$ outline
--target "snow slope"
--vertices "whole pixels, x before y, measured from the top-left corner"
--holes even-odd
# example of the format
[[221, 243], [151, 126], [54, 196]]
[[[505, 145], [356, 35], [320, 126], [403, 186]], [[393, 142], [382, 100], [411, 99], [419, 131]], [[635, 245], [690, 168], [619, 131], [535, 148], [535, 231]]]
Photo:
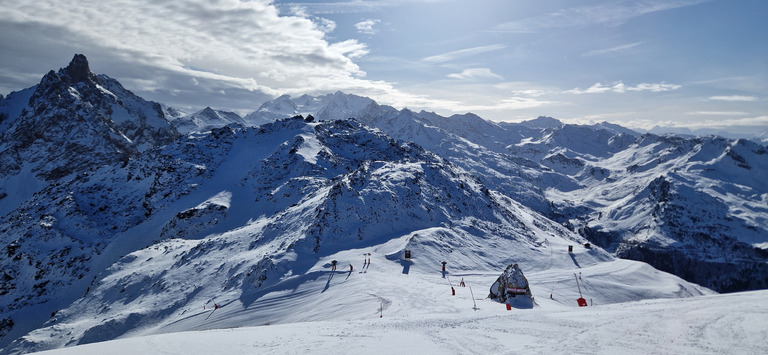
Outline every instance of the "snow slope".
[[317, 96], [303, 95], [296, 98], [291, 98], [290, 95], [283, 95], [271, 101], [266, 102], [260, 106], [257, 110], [245, 116], [244, 119], [248, 124], [256, 126], [281, 119], [300, 115], [305, 116], [312, 115], [322, 120], [326, 120], [345, 119], [351, 117], [360, 117], [360, 113], [370, 104], [379, 107], [372, 99], [354, 95], [350, 95], [337, 91], [336, 93]]
[[[217, 282], [200, 273], [190, 280], [188, 271], [176, 272], [179, 258], [168, 260], [160, 285], [153, 285], [139, 296], [131, 289], [154, 281], [147, 273], [158, 272], [157, 264], [150, 261], [152, 249], [134, 253], [104, 280], [111, 303], [91, 302], [62, 312], [59, 319], [49, 322], [51, 326], [32, 333], [23, 339], [38, 346], [27, 350], [39, 349], [40, 344], [72, 345], [115, 338], [132, 338], [155, 334], [291, 323], [300, 328], [337, 328], [342, 339], [349, 332], [363, 333], [358, 327], [372, 327], [368, 332], [395, 332], [392, 336], [417, 329], [421, 331], [440, 328], [460, 328], [467, 338], [488, 341], [486, 328], [494, 327], [493, 333], [500, 337], [500, 329], [526, 329], [525, 333], [534, 336], [562, 317], [568, 322], [579, 322], [575, 299], [579, 297], [574, 272], [581, 278], [581, 292], [594, 306], [596, 311], [578, 311], [599, 315], [609, 304], [654, 298], [681, 297], [710, 293], [670, 275], [659, 272], [642, 263], [624, 260], [595, 260], [594, 251], [578, 248], [572, 256], [565, 252], [566, 245], [552, 242], [544, 251], [551, 247], [552, 258], [519, 259], [520, 265], [530, 267], [526, 271], [538, 304], [534, 309], [515, 309], [509, 314], [501, 304], [485, 299], [488, 289], [500, 272], [482, 266], [487, 258], [508, 257], [499, 250], [487, 249], [487, 255], [443, 255], [429, 248], [439, 234], [428, 231], [420, 233], [423, 243], [417, 243], [405, 236], [377, 246], [341, 251], [316, 260], [304, 274], [287, 274], [276, 284], [264, 289], [211, 290], [202, 285]], [[438, 339], [450, 339], [450, 333], [425, 343], [417, 342], [430, 353], [446, 345]], [[169, 255], [185, 249], [179, 240], [157, 245]], [[469, 342], [455, 352], [477, 352], [493, 344]], [[412, 264], [402, 262], [400, 252], [406, 242], [414, 247]], [[629, 315], [611, 315], [598, 319], [616, 324]], [[329, 270], [330, 258], [342, 261], [336, 273]], [[579, 326], [565, 324], [554, 328], [572, 333]], [[440, 269], [440, 257], [450, 256], [445, 274]], [[122, 319], [113, 317], [117, 309], [135, 316]], [[382, 315], [388, 320], [384, 324], [360, 321], [374, 319]], [[148, 312], [157, 322], [146, 322], [138, 314]], [[278, 342], [278, 349], [292, 351], [292, 345]], [[297, 337], [292, 343], [306, 344], [311, 338]], [[632, 348], [628, 343], [615, 344], [609, 349]], [[619, 304], [606, 310], [623, 312], [625, 305]], [[370, 265], [364, 266], [364, 253], [371, 252]], [[83, 334], [83, 338], [73, 343], [69, 334]], [[499, 325], [512, 316], [516, 323], [507, 326]], [[622, 331], [615, 328], [607, 335], [619, 337]], [[470, 287], [462, 288], [457, 285], [463, 279]], [[161, 287], [171, 288], [174, 292], [158, 292]], [[184, 304], [170, 309], [166, 307], [174, 302]], [[657, 315], [667, 305], [662, 304], [655, 311]], [[138, 286], [130, 279], [144, 279]], [[347, 262], [353, 263], [354, 270], [348, 270]], [[68, 316], [67, 312], [77, 312], [77, 317]], [[451, 296], [451, 282], [457, 295]], [[756, 313], [749, 321], [759, 319]], [[653, 322], [648, 318], [645, 328]], [[551, 329], [545, 334], [557, 334]], [[214, 310], [214, 303], [222, 307]], [[216, 258], [205, 258], [209, 263]]]
[[[599, 290], [591, 297], [600, 304], [651, 298], [701, 295], [711, 292], [640, 263], [615, 259], [599, 248], [581, 248], [585, 240], [506, 196], [488, 188], [465, 171], [412, 144], [396, 142], [353, 121], [310, 123], [300, 119], [288, 119], [251, 129], [226, 127], [206, 134], [190, 135], [121, 168], [106, 167], [52, 189], [47, 196], [59, 196], [51, 209], [24, 209], [19, 212], [33, 217], [30, 223], [10, 227], [28, 231], [9, 259], [30, 259], [29, 266], [11, 261], [18, 270], [10, 285], [21, 295], [28, 294], [29, 303], [8, 308], [13, 319], [48, 319], [43, 326], [5, 347], [5, 353], [53, 348], [146, 334], [328, 319], [350, 320], [359, 314], [350, 304], [374, 308], [383, 301], [391, 312], [405, 312], [432, 298], [422, 291], [459, 277], [475, 278], [489, 287], [504, 267], [514, 261], [524, 267], [536, 296], [553, 287], [574, 300], [573, 272], [583, 272]], [[372, 265], [363, 275], [341, 271], [350, 263], [360, 271], [362, 253], [372, 253]], [[202, 308], [216, 303], [225, 306], [201, 326]], [[414, 265], [400, 261], [405, 248], [414, 251]], [[445, 277], [435, 269], [443, 259], [453, 268]], [[331, 260], [340, 260], [342, 270], [329, 275]], [[93, 185], [114, 187], [109, 196]], [[45, 267], [35, 260], [61, 260]], [[577, 245], [573, 254], [566, 253], [567, 245]], [[404, 278], [399, 285], [386, 277]], [[35, 280], [18, 276], [37, 273]], [[115, 203], [97, 204], [114, 198]], [[68, 244], [67, 253], [58, 252]]]
[[166, 106], [165, 110], [166, 116], [171, 116], [170, 123], [180, 132], [186, 134], [194, 132], [203, 132], [233, 124], [242, 125], [247, 125], [246, 121], [234, 112], [230, 112], [218, 110], [207, 107], [195, 113], [188, 115]]
[[768, 335], [768, 308], [764, 300], [768, 295], [767, 291], [758, 291], [681, 299], [648, 300], [581, 308], [565, 308], [547, 307], [555, 301], [543, 300], [537, 309], [505, 311], [501, 305], [478, 299], [476, 309], [468, 290], [459, 288], [455, 297], [444, 292], [433, 296], [431, 305], [435, 312], [429, 315], [413, 314], [421, 309], [416, 307], [406, 314], [394, 315], [387, 312], [380, 319], [376, 309], [361, 309], [357, 318], [343, 321], [320, 321], [142, 336], [49, 351], [40, 353], [55, 355], [91, 353], [105, 354], [168, 353], [192, 354], [231, 353], [290, 354], [321, 353], [409, 353], [432, 354], [501, 353], [643, 354], [765, 354], [768, 350], [765, 340]]
[[[689, 137], [645, 135], [605, 122], [592, 125], [568, 125], [547, 116], [520, 123], [490, 122], [472, 114], [443, 117], [433, 113], [402, 110], [377, 105], [372, 99], [337, 92], [315, 100], [326, 106], [317, 107], [315, 116], [326, 120], [352, 117], [399, 140], [414, 142], [474, 175], [490, 188], [500, 191], [621, 257], [644, 261], [694, 282], [725, 292], [768, 288], [768, 191], [764, 182], [768, 177], [768, 148], [756, 142], [715, 137]], [[286, 95], [281, 101], [292, 102]]]

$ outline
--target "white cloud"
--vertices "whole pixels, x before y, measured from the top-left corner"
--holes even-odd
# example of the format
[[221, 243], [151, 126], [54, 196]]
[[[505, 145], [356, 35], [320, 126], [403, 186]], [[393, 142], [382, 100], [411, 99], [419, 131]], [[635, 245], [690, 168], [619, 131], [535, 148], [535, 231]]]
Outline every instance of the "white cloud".
[[301, 7], [306, 11], [313, 14], [338, 14], [361, 13], [370, 13], [384, 11], [388, 8], [404, 5], [410, 3], [435, 3], [444, 1], [446, 0], [336, 0], [316, 1], [298, 0], [294, 2], [282, 2], [275, 5], [282, 9], [290, 10], [296, 7]]
[[[325, 35], [336, 27], [333, 21], [312, 17], [281, 15], [271, 0], [242, 1], [238, 0], [166, 2], [120, 0], [111, 1], [89, 0], [66, 2], [55, 0], [40, 0], [32, 2], [4, 2], [0, 17], [0, 29], [24, 27], [27, 31], [1, 31], [0, 40], [4, 48], [0, 58], [7, 62], [12, 51], [14, 62], [23, 62], [26, 58], [46, 58], [46, 62], [63, 67], [75, 52], [88, 56], [94, 70], [114, 77], [126, 83], [140, 83], [138, 94], [157, 100], [161, 98], [141, 91], [166, 92], [171, 99], [181, 99], [183, 93], [196, 96], [186, 98], [188, 104], [210, 101], [199, 95], [218, 95], [223, 90], [232, 96], [239, 90], [253, 93], [254, 100], [264, 100], [264, 94], [275, 95], [290, 91], [324, 92], [350, 88], [382, 86], [383, 90], [394, 90], [382, 82], [371, 82], [361, 79], [366, 75], [353, 60], [368, 53], [367, 45], [354, 40], [331, 43]], [[43, 45], [31, 49], [24, 43], [38, 43], [40, 37], [58, 45], [49, 47]], [[41, 76], [48, 70], [57, 68], [47, 64], [43, 69], [27, 69]], [[196, 79], [199, 91], [192, 92], [189, 87], [190, 79]], [[240, 102], [240, 107], [228, 107], [233, 110], [245, 109]]]
[[314, 18], [315, 22], [320, 30], [321, 30], [326, 33], [330, 33], [334, 31], [336, 27], [336, 23], [333, 21], [328, 19], [322, 18]]
[[614, 87], [605, 86], [601, 83], [596, 83], [589, 88], [584, 90], [577, 88], [565, 91], [565, 93], [578, 94], [585, 94], [602, 93], [612, 91]]
[[592, 94], [612, 92], [613, 93], [624, 93], [628, 91], [632, 91], [637, 92], [642, 91], [659, 92], [675, 90], [681, 88], [681, 85], [673, 84], [669, 84], [664, 82], [658, 83], [642, 83], [635, 86], [626, 86], [623, 82], [619, 81], [607, 86], [601, 83], [597, 83], [584, 90], [577, 88], [565, 91], [564, 93], [575, 94]]
[[466, 69], [459, 73], [448, 74], [447, 76], [454, 79], [470, 81], [485, 80], [502, 80], [502, 77], [494, 73], [488, 68], [473, 68], [469, 69]]
[[345, 55], [350, 58], [355, 58], [363, 56], [368, 54], [368, 49], [366, 45], [358, 42], [355, 40], [347, 40], [342, 42], [338, 42], [330, 45], [329, 48], [338, 52]]
[[428, 62], [435, 63], [439, 63], [451, 61], [461, 58], [475, 55], [488, 52], [500, 50], [506, 48], [506, 46], [498, 44], [493, 44], [495, 45], [482, 46], [463, 49], [444, 53], [436, 55], [423, 58], [422, 60]]
[[637, 85], [633, 87], [627, 87], [626, 90], [629, 91], [641, 91], [662, 92], [667, 91], [676, 90], [682, 87], [681, 85], [673, 84], [669, 84], [662, 82], [660, 83], [642, 83]]
[[374, 34], [378, 32], [378, 29], [375, 28], [376, 25], [381, 22], [379, 19], [366, 19], [366, 20], [359, 22], [354, 25], [358, 32], [364, 34]]
[[713, 96], [709, 97], [709, 100], [720, 101], [741, 102], [747, 102], [758, 101], [758, 98], [753, 96], [747, 96], [733, 95], [731, 96]]

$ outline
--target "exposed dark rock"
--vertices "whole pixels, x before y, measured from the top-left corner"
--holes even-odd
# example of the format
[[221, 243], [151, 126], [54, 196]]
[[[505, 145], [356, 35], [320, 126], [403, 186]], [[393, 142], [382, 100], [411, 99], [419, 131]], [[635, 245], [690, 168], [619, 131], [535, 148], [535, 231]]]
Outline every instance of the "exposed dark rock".
[[64, 71], [70, 80], [71, 83], [75, 83], [87, 81], [94, 76], [90, 70], [88, 61], [86, 57], [82, 54], [75, 54], [73, 58], [69, 64], [64, 70]]

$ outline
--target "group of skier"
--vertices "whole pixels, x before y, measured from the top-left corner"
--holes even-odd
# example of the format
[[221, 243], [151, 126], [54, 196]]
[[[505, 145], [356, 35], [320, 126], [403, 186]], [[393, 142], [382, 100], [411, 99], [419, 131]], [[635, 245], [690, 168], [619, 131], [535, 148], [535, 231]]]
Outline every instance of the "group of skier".
[[[363, 268], [365, 268], [369, 266], [371, 262], [371, 253], [364, 253], [364, 261]], [[337, 260], [332, 260], [331, 263], [331, 271], [336, 271], [338, 262]], [[349, 262], [349, 269], [351, 273], [354, 269], [353, 265]]]
[[[363, 270], [370, 266], [371, 262], [371, 253], [363, 253], [364, 258], [363, 265]], [[331, 271], [333, 272], [337, 270], [338, 260], [331, 260]], [[447, 261], [441, 261], [443, 275], [445, 276]], [[466, 287], [466, 283], [462, 277], [459, 284], [460, 287]], [[349, 263], [350, 273], [354, 270], [353, 264]], [[452, 284], [451, 289], [453, 295], [455, 295], [455, 290]], [[410, 251], [406, 249], [407, 255], [406, 253], [407, 257], [410, 257]]]

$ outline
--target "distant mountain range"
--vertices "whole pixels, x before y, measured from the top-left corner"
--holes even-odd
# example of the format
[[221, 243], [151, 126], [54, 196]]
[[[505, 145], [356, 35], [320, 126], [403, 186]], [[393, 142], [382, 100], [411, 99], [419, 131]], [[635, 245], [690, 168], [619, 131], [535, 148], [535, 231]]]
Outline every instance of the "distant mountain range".
[[[347, 251], [397, 243], [387, 260], [397, 261], [400, 249], [415, 248], [436, 259], [452, 254], [458, 268], [492, 270], [521, 259], [544, 268], [552, 257], [551, 245], [594, 245], [582, 255], [596, 264], [618, 257], [642, 261], [694, 283], [722, 292], [768, 288], [768, 147], [757, 142], [712, 136], [692, 138], [643, 134], [612, 124], [568, 125], [547, 116], [520, 123], [491, 122], [473, 114], [446, 116], [380, 105], [369, 98], [338, 92], [322, 96], [278, 97], [245, 116], [209, 108], [192, 114], [138, 97], [111, 78], [91, 73], [86, 57], [77, 54], [66, 68], [47, 73], [37, 85], [0, 99], [0, 274], [0, 345], [8, 353], [112, 339], [134, 328], [166, 325], [189, 306], [222, 294], [252, 302], [273, 287], [295, 287], [312, 274], [314, 266]], [[682, 284], [687, 294], [696, 288]]]
[[[300, 114], [311, 108], [320, 119], [328, 120], [352, 117], [401, 141], [414, 142], [468, 171], [490, 187], [507, 195], [621, 257], [644, 261], [662, 270], [673, 273], [693, 282], [724, 292], [768, 287], [768, 210], [766, 206], [768, 193], [768, 148], [751, 140], [733, 140], [715, 136], [689, 138], [671, 135], [640, 134], [620, 126], [603, 122], [589, 126], [564, 124], [553, 118], [543, 117], [520, 123], [491, 122], [472, 114], [444, 117], [428, 112], [415, 112], [378, 105], [371, 99], [338, 92], [334, 94], [311, 98], [304, 96], [295, 102], [284, 96], [278, 99], [280, 106], [296, 108], [290, 114]], [[269, 102], [249, 117], [269, 117], [266, 108], [277, 105]]]

